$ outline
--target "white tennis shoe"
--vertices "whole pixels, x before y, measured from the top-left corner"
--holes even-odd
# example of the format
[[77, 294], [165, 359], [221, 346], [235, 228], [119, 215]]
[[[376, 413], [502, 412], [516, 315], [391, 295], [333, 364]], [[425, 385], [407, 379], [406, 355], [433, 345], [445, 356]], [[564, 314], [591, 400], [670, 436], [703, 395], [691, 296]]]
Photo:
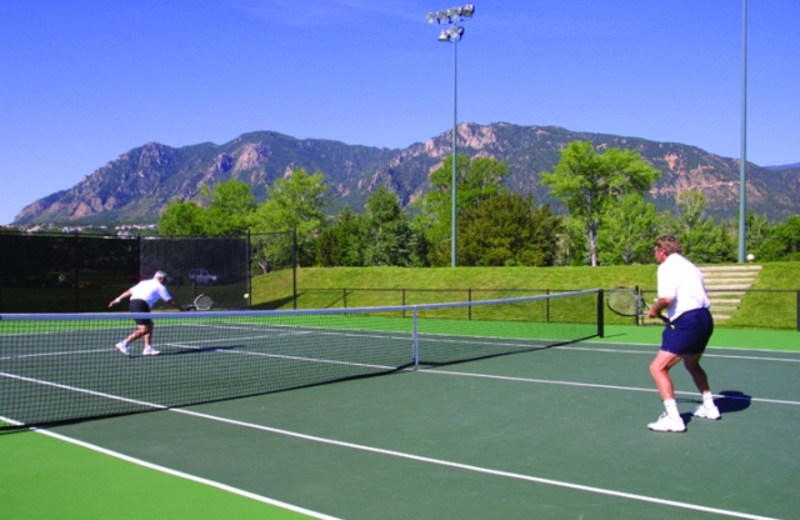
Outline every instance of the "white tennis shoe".
[[710, 407], [704, 404], [699, 406], [692, 411], [693, 416], [713, 420], [718, 420], [721, 418], [721, 414], [717, 406], [713, 405]]
[[160, 351], [156, 350], [151, 346], [146, 346], [143, 351], [141, 355], [148, 356], [154, 356], [160, 354]]
[[126, 356], [130, 356], [130, 354], [129, 350], [127, 346], [124, 342], [120, 342], [115, 345], [115, 348], [119, 351], [124, 355]]
[[665, 412], [663, 412], [657, 421], [652, 423], [648, 424], [648, 428], [653, 431], [660, 432], [683, 432], [687, 429], [681, 417], [676, 419], [670, 416]]

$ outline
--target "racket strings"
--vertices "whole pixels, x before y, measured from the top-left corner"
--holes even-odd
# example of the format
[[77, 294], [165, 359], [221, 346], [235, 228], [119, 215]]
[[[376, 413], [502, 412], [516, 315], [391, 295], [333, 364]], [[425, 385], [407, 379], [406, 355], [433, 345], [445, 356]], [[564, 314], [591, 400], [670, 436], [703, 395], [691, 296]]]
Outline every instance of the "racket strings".
[[630, 313], [634, 313], [636, 310], [636, 304], [635, 299], [628, 295], [623, 294], [610, 297], [608, 301], [608, 305], [612, 308], [620, 312]]
[[196, 298], [194, 303], [195, 307], [199, 310], [209, 310], [213, 304], [213, 300], [210, 296], [206, 295], [201, 295]]
[[608, 306], [613, 310], [619, 313], [631, 315], [642, 313], [647, 308], [640, 295], [630, 290], [613, 290], [608, 294], [607, 301]]

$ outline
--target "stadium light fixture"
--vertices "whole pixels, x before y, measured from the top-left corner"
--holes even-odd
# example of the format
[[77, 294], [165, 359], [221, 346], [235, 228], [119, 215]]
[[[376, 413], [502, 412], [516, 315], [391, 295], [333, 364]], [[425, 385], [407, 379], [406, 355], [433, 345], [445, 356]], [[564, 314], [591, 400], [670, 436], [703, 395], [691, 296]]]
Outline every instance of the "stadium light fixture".
[[452, 194], [451, 211], [451, 266], [455, 267], [457, 263], [457, 144], [457, 58], [457, 42], [463, 37], [464, 29], [459, 24], [472, 18], [476, 7], [472, 4], [467, 4], [462, 7], [453, 7], [449, 9], [435, 12], [429, 12], [426, 17], [428, 23], [435, 23], [444, 26], [438, 37], [438, 41], [453, 43], [454, 54], [453, 81], [453, 96], [454, 100], [452, 138], [452, 169], [451, 190]]

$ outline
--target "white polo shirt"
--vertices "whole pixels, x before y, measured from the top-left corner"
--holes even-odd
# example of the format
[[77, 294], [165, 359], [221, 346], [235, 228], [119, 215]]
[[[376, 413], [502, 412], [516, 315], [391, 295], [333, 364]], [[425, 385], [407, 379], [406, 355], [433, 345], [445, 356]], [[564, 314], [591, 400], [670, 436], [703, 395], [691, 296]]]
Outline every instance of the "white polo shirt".
[[153, 305], [160, 299], [169, 302], [172, 298], [166, 287], [156, 278], [152, 278], [140, 282], [130, 289], [131, 295], [131, 300], [137, 299], [147, 301], [148, 307], [152, 309]]
[[672, 303], [667, 307], [667, 313], [670, 321], [675, 321], [682, 313], [701, 308], [710, 308], [710, 302], [705, 288], [703, 274], [694, 264], [680, 254], [674, 253], [659, 265], [657, 272], [658, 288], [658, 298], [667, 298], [672, 299]]

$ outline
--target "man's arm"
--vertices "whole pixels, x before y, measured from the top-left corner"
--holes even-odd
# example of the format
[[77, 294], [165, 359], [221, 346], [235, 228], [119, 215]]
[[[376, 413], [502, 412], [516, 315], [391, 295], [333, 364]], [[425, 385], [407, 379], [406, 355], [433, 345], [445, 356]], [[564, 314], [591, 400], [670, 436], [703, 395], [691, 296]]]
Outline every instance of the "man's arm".
[[181, 306], [181, 305], [177, 303], [174, 299], [171, 299], [167, 300], [167, 303], [173, 307], [179, 310], [184, 310]]
[[123, 299], [127, 298], [131, 295], [131, 291], [130, 290], [126, 290], [115, 299], [113, 300], [108, 304], [108, 308], [111, 308], [116, 305], [120, 303]]
[[650, 307], [648, 315], [650, 317], [656, 317], [673, 302], [673, 298], [658, 298], [655, 303], [655, 304]]

